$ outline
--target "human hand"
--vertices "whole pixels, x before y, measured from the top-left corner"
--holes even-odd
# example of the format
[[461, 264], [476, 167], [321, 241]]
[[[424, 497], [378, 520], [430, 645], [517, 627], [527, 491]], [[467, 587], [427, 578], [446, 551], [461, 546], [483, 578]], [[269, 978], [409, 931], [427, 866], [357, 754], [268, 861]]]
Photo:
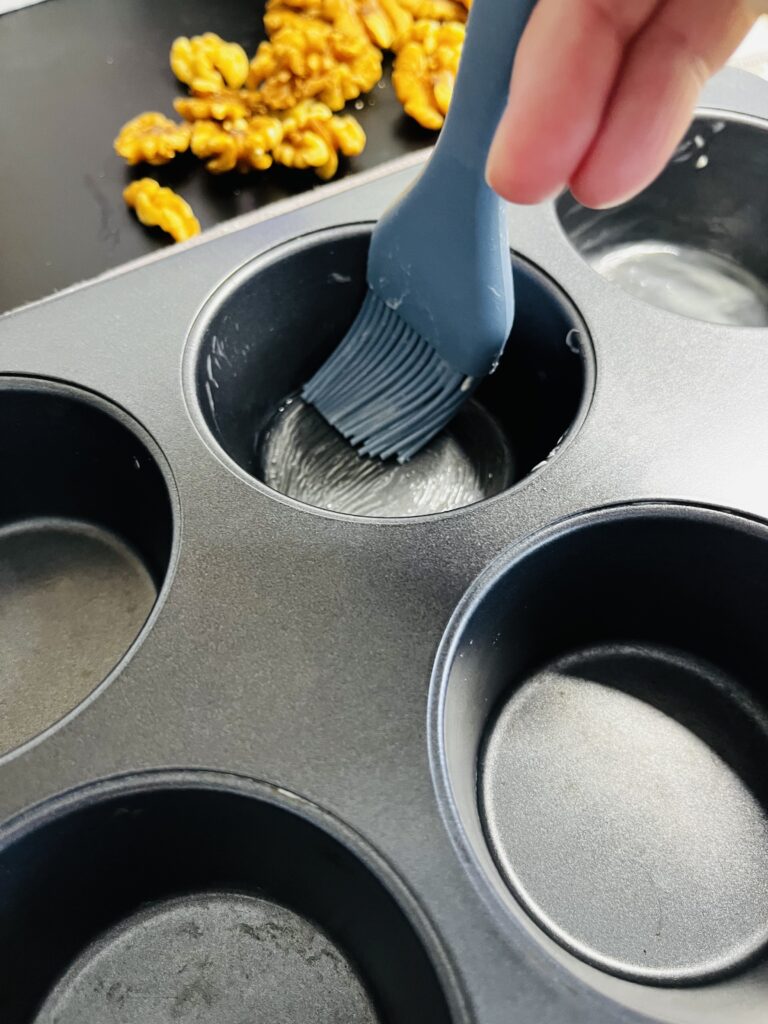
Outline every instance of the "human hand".
[[487, 171], [489, 183], [504, 197], [519, 204], [543, 201], [568, 186], [585, 206], [608, 207], [631, 197], [651, 182], [662, 170], [686, 130], [702, 85], [727, 61], [762, 12], [768, 11], [768, 0], [539, 0], [522, 40], [513, 71], [509, 101], [490, 152]]

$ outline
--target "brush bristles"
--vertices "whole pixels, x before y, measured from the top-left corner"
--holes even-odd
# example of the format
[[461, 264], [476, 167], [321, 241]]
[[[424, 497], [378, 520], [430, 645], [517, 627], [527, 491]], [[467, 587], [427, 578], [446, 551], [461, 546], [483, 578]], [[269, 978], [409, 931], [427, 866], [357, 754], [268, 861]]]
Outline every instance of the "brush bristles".
[[472, 381], [448, 366], [428, 342], [412, 329], [374, 293], [369, 290], [360, 312], [345, 338], [325, 364], [303, 388], [302, 397], [319, 411], [323, 417], [364, 454], [385, 459], [395, 456], [402, 464], [414, 455], [445, 426], [468, 396]]

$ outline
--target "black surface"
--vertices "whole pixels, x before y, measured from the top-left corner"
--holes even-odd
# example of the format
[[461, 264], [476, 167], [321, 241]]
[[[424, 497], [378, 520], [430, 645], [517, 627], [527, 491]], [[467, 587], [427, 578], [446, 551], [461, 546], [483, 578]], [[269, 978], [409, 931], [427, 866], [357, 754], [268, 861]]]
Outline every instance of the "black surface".
[[[164, 168], [128, 168], [111, 147], [122, 123], [144, 110], [158, 110], [174, 117], [172, 99], [185, 91], [169, 69], [168, 52], [174, 36], [213, 31], [244, 46], [250, 56], [263, 36], [263, 2], [243, 0], [51, 0], [0, 17], [0, 236], [0, 313], [172, 243], [160, 230], [143, 228], [123, 204], [121, 191], [130, 178], [148, 175], [179, 190], [192, 206], [204, 229], [230, 217], [320, 185], [314, 173], [275, 168], [250, 175], [212, 176], [194, 156], [185, 155]], [[364, 154], [345, 163], [346, 173], [370, 168], [403, 153], [428, 146], [435, 137], [404, 117], [386, 75], [386, 87], [374, 89], [359, 112], [351, 102], [347, 109], [358, 116], [369, 138]]]

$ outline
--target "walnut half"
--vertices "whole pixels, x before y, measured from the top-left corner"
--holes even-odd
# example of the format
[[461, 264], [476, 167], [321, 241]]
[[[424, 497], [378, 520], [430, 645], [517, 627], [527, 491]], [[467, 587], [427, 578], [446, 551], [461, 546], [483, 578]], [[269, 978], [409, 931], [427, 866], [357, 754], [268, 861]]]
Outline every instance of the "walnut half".
[[159, 112], [147, 112], [137, 116], [123, 126], [114, 142], [115, 151], [131, 165], [145, 162], [154, 165], [166, 164], [178, 154], [184, 152], [189, 148], [190, 134], [190, 127], [187, 123], [177, 124]]
[[266, 170], [273, 162], [272, 151], [283, 139], [283, 126], [279, 118], [271, 115], [257, 115], [251, 118], [238, 118], [221, 123], [211, 120], [195, 121], [192, 130], [191, 149], [195, 156], [207, 161], [206, 168], [214, 174], [225, 173], [236, 169], [243, 173], [253, 170]]
[[274, 150], [275, 161], [289, 167], [300, 169], [312, 167], [323, 180], [328, 180], [337, 172], [339, 162], [338, 153], [348, 156], [359, 155], [365, 147], [366, 137], [362, 128], [353, 116], [335, 116], [326, 105], [313, 101], [304, 101], [282, 116], [284, 135], [283, 140]]
[[411, 36], [398, 52], [393, 69], [392, 80], [396, 95], [403, 105], [405, 112], [425, 128], [436, 130], [441, 128], [451, 99], [465, 34], [464, 23], [420, 20], [414, 24]]
[[188, 203], [170, 188], [160, 186], [158, 182], [148, 177], [131, 182], [123, 191], [123, 197], [127, 205], [134, 209], [140, 221], [147, 226], [156, 226], [168, 233], [178, 242], [184, 241], [199, 233], [201, 229], [198, 221]]
[[227, 42], [213, 32], [190, 38], [182, 36], [174, 40], [170, 53], [171, 68], [178, 79], [198, 91], [217, 91], [227, 87], [237, 89], [244, 85], [248, 72], [248, 57], [242, 47], [235, 43]]

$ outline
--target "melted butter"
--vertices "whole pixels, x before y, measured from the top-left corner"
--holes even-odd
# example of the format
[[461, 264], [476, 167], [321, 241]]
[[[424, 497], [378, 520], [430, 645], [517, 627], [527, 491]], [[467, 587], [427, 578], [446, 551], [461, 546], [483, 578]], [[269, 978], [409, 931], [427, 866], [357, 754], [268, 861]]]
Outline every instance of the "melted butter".
[[476, 402], [469, 402], [449, 427], [406, 465], [363, 457], [310, 406], [297, 398], [285, 402], [258, 443], [257, 454], [262, 480], [280, 493], [321, 509], [368, 517], [408, 517], [433, 514], [469, 505], [499, 493], [513, 482], [512, 458], [506, 440], [496, 423]]
[[768, 286], [746, 270], [726, 258], [691, 247], [672, 245], [660, 242], [649, 241], [629, 244], [593, 255], [590, 260], [595, 269], [604, 277], [619, 284], [625, 291], [655, 306], [695, 319], [726, 325], [757, 327], [768, 326]]

